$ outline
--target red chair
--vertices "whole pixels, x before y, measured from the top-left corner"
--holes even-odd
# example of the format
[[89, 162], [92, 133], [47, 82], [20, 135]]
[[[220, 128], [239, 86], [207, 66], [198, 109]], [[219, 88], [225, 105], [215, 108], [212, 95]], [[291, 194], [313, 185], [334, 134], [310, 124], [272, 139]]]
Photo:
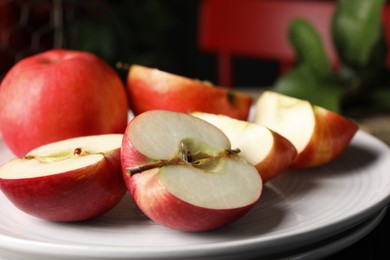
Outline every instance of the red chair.
[[232, 56], [240, 56], [257, 57], [262, 59], [275, 60], [280, 61], [280, 71], [285, 72], [291, 67], [294, 61], [294, 52], [288, 40], [287, 32], [290, 21], [295, 18], [304, 18], [309, 20], [314, 26], [324, 41], [325, 47], [332, 63], [337, 65], [337, 58], [331, 42], [330, 27], [330, 23], [335, 5], [335, 1], [281, 0], [205, 0], [200, 4], [199, 15], [199, 46], [201, 50], [209, 52], [216, 53], [218, 58], [218, 84], [223, 86], [232, 87], [232, 66], [231, 62]]

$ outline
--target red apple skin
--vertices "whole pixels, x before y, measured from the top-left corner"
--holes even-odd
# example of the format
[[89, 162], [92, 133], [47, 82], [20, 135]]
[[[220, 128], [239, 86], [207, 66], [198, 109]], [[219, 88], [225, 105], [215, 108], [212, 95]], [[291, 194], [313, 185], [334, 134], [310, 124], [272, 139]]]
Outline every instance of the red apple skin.
[[297, 156], [297, 151], [294, 145], [287, 139], [278, 133], [271, 130], [271, 133], [274, 137], [274, 144], [269, 154], [262, 161], [255, 165], [256, 168], [261, 176], [264, 183], [269, 181], [273, 179], [281, 174], [290, 167], [295, 160]]
[[105, 155], [106, 157], [96, 165], [93, 165], [71, 171], [58, 174], [32, 178], [14, 179], [0, 179], [0, 187], [2, 191], [11, 202], [18, 208], [28, 214], [45, 220], [70, 222], [88, 220], [99, 216], [116, 206], [126, 193], [127, 189], [123, 180], [120, 162], [120, 149], [117, 149]]
[[[126, 169], [139, 165], [146, 165], [152, 162], [149, 158], [144, 155], [136, 150], [133, 146], [128, 138], [127, 133], [127, 129], [122, 140], [121, 153], [121, 161], [122, 171], [125, 177], [127, 176], [126, 171]], [[136, 116], [135, 118], [131, 121], [136, 120]]]
[[155, 169], [131, 176], [125, 175], [126, 184], [134, 200], [142, 211], [151, 219], [155, 222], [166, 227], [182, 231], [191, 232], [210, 231], [227, 225], [233, 222], [248, 212], [252, 208], [254, 204], [239, 208], [218, 210], [214, 209], [209, 209], [195, 206], [179, 199], [170, 193], [161, 183], [159, 179], [159, 170]]
[[306, 168], [318, 166], [328, 163], [337, 157], [349, 144], [359, 128], [357, 124], [350, 120], [338, 114], [320, 107], [313, 105], [313, 109], [315, 117], [315, 125], [314, 132], [307, 146], [298, 154], [296, 160], [291, 164], [291, 168]]
[[205, 112], [217, 114], [223, 114], [238, 119], [247, 120], [252, 102], [252, 97], [238, 92], [234, 92], [225, 88], [215, 87], [200, 81], [191, 79], [162, 71], [138, 65], [131, 65], [127, 80], [127, 87], [130, 99], [131, 108], [134, 114], [137, 115], [146, 111], [159, 109], [187, 113], [195, 111]]
[[113, 133], [123, 133], [127, 125], [128, 115], [128, 99], [125, 87], [118, 74], [105, 62], [91, 53], [59, 49], [55, 49], [25, 58], [13, 66], [2, 81], [0, 88], [0, 126], [3, 138], [10, 150], [16, 155], [20, 157], [36, 147], [49, 143], [69, 138], [89, 135]]

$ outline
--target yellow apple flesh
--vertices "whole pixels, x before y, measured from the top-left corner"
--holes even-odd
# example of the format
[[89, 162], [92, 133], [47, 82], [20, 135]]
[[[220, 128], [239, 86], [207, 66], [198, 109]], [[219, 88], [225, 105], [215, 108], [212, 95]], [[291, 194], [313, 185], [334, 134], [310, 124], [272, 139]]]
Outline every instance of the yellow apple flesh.
[[315, 105], [307, 101], [291, 97], [270, 91], [265, 91], [257, 100], [254, 117], [254, 122], [269, 128], [285, 137], [295, 145], [298, 153], [297, 157], [290, 167], [303, 168], [318, 166], [322, 165], [331, 161], [339, 155], [349, 144], [358, 129], [358, 125], [349, 119], [338, 114]]
[[288, 168], [295, 159], [297, 152], [294, 145], [284, 137], [277, 133], [263, 126], [246, 121], [234, 119], [226, 116], [199, 112], [194, 112], [193, 115], [210, 123], [222, 130], [226, 134], [230, 141], [233, 149], [238, 148], [240, 151], [240, 156], [256, 167], [264, 182], [266, 182], [274, 178]]

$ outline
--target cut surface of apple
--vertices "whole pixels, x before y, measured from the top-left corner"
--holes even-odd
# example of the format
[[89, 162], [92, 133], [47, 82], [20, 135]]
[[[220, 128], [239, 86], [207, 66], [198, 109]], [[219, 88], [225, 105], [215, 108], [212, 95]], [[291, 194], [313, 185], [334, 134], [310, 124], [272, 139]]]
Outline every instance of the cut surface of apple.
[[358, 129], [357, 124], [350, 120], [340, 115], [333, 112], [312, 104], [308, 101], [291, 97], [271, 91], [265, 91], [259, 98], [256, 104], [254, 116], [254, 122], [269, 128], [285, 137], [294, 144], [298, 152], [298, 156], [292, 164], [292, 167], [300, 168], [318, 166], [328, 162], [332, 160], [340, 154], [348, 145]]
[[239, 150], [231, 149], [230, 141], [222, 131], [205, 121], [190, 115], [176, 112], [157, 110], [146, 112], [137, 116], [129, 123], [123, 139], [122, 150], [122, 165], [125, 179], [128, 189], [141, 210], [154, 221], [168, 227], [185, 231], [202, 231], [214, 229], [231, 223], [246, 213], [260, 198], [262, 191], [262, 180], [255, 167], [239, 156]]
[[16, 207], [29, 214], [44, 219], [56, 221], [76, 221], [88, 219], [101, 215], [116, 205], [126, 193], [126, 187], [123, 180], [120, 161], [120, 150], [123, 134], [107, 134], [73, 138], [60, 141], [41, 146], [31, 151], [21, 158], [14, 158], [0, 167], [0, 187], [3, 192]]
[[256, 167], [260, 174], [264, 182], [265, 182], [277, 176], [282, 172], [287, 169], [294, 160], [297, 154], [297, 151], [294, 145], [284, 137], [277, 133], [263, 126], [246, 121], [234, 119], [227, 116], [198, 112], [194, 112], [193, 115], [206, 121], [212, 124], [223, 131], [229, 139], [233, 149], [240, 149], [240, 156]]
[[246, 120], [248, 117], [252, 103], [252, 97], [243, 93], [236, 91], [232, 91], [225, 88], [213, 86], [211, 84], [201, 81], [184, 77], [156, 69], [138, 65], [131, 65], [127, 80], [127, 86], [129, 94], [131, 108], [134, 114], [137, 115], [143, 112], [151, 110], [167, 110], [186, 113], [197, 111], [227, 115], [231, 117]]

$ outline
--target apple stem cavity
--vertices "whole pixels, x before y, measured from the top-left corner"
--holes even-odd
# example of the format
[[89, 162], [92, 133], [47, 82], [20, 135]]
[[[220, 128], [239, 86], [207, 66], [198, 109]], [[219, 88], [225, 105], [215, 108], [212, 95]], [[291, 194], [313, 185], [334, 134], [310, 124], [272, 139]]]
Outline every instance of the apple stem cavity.
[[82, 156], [90, 154], [90, 153], [83, 149], [79, 147], [78, 147], [71, 151], [72, 152], [66, 151], [61, 152], [54, 154], [49, 155], [51, 156], [41, 156], [27, 155], [23, 157], [24, 159], [31, 160], [35, 159], [42, 163], [50, 163], [68, 159], [69, 158], [70, 158], [73, 156]]
[[185, 164], [190, 165], [197, 168], [210, 168], [214, 165], [212, 163], [219, 159], [224, 157], [228, 157], [239, 154], [241, 149], [229, 149], [224, 151], [219, 154], [214, 156], [208, 155], [206, 153], [198, 152], [194, 153], [190, 151], [190, 146], [191, 144], [185, 141], [180, 142], [179, 156], [173, 158], [168, 160], [161, 160], [144, 165], [131, 167], [124, 170], [129, 177], [135, 174], [141, 173], [145, 171], [170, 165], [176, 165]]

